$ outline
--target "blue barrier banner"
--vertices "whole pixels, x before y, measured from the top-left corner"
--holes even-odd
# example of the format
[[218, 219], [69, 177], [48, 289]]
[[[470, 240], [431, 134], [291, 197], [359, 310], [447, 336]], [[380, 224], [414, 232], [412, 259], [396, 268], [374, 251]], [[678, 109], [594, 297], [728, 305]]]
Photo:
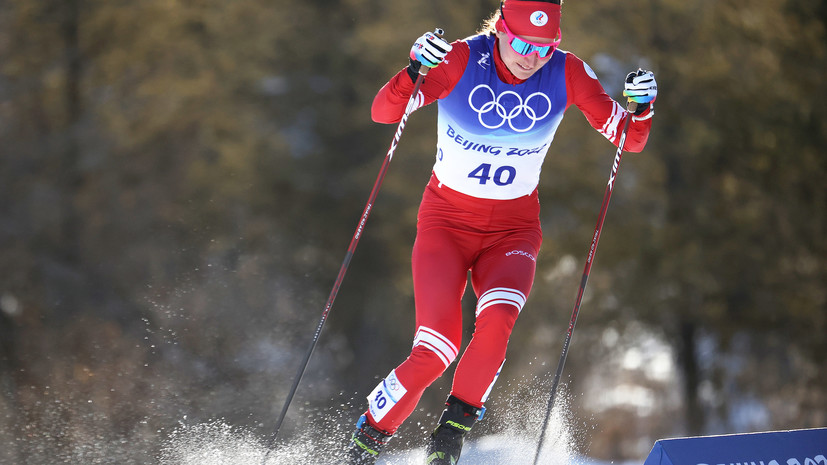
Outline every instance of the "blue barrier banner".
[[643, 465], [827, 465], [827, 428], [810, 429], [727, 435], [657, 440]]

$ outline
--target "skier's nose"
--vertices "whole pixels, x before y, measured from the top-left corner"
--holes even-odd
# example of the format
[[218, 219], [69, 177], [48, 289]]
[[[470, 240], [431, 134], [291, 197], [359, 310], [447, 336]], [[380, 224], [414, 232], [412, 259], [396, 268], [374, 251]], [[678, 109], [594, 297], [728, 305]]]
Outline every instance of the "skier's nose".
[[527, 58], [526, 56], [526, 61], [524, 61], [525, 66], [532, 69], [536, 67], [538, 63], [539, 59], [537, 53], [531, 53]]

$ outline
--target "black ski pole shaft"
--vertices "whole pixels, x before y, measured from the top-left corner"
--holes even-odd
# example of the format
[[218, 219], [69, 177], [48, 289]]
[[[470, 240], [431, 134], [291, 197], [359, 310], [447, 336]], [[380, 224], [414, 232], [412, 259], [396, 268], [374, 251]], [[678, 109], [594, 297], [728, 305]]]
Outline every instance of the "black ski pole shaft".
[[[377, 197], [381, 186], [410, 114], [417, 108], [419, 100], [419, 90], [429, 68], [422, 66], [415, 82], [413, 90], [383, 162], [347, 251], [344, 259], [315, 331], [312, 341], [299, 368], [276, 423], [274, 431], [268, 444], [267, 451], [262, 461], [262, 465], [264, 465], [273, 447], [290, 405], [308, 365], [318, 341], [323, 328], [345, 276], [347, 270], [362, 234], [366, 223]], [[437, 27], [435, 33], [440, 36], [445, 33]]]
[[537, 465], [545, 439], [547, 429], [551, 416], [558, 388], [569, 349], [573, 333], [579, 313], [580, 307], [596, 252], [603, 225], [621, 160], [629, 123], [637, 107], [635, 102], [629, 101], [627, 108], [627, 114], [613, 163], [608, 183], [604, 195], [596, 226], [594, 231], [576, 300], [569, 324], [562, 351], [553, 380], [548, 403], [533, 464]]

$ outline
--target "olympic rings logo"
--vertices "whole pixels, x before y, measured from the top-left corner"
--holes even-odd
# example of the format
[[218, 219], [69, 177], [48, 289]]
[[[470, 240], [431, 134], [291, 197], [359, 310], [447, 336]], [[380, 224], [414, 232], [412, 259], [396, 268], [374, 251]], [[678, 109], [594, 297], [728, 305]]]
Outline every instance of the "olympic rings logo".
[[[481, 125], [489, 129], [496, 129], [502, 127], [507, 121], [510, 128], [517, 132], [526, 132], [532, 129], [537, 122], [548, 116], [551, 111], [551, 102], [548, 96], [541, 92], [532, 93], [523, 101], [521, 95], [514, 91], [508, 90], [496, 96], [492, 88], [485, 84], [479, 84], [470, 93], [468, 99], [469, 106], [478, 114], [478, 119]], [[474, 96], [484, 89], [488, 94], [484, 104], [478, 107], [474, 104]], [[518, 123], [524, 123], [526, 118], [531, 122], [525, 127], [518, 127]], [[538, 115], [545, 100], [545, 111], [542, 115]], [[533, 98], [534, 106], [530, 105]], [[519, 118], [523, 114], [525, 118]]]

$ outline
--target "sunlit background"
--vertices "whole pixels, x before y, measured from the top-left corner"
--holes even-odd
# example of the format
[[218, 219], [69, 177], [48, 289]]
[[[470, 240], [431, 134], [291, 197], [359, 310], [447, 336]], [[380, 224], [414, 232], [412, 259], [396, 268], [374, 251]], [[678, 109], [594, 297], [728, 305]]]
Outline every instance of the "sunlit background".
[[[260, 457], [316, 326], [395, 128], [370, 122], [370, 104], [377, 90], [407, 63], [408, 48], [419, 35], [440, 25], [450, 40], [471, 36], [498, 5], [497, 1], [270, 0], [0, 0], [0, 445], [0, 464], [257, 463], [240, 459], [247, 446]], [[624, 157], [565, 369], [556, 427], [569, 455], [604, 461], [640, 463], [658, 438], [826, 426], [827, 416], [827, 4], [822, 0], [568, 1], [563, 4], [563, 47], [591, 64], [609, 94], [619, 100], [625, 74], [640, 67], [655, 71], [660, 89], [649, 143], [643, 153]], [[332, 450], [340, 446], [365, 405], [364, 396], [410, 351], [414, 320], [410, 262], [417, 207], [434, 158], [436, 110], [430, 106], [413, 113], [313, 357], [275, 446]], [[471, 434], [479, 439], [508, 433], [507, 445], [534, 443], [576, 294], [615, 150], [575, 108], [569, 109], [546, 159], [540, 187], [544, 241], [533, 291], [512, 335], [507, 364], [494, 391], [486, 420]], [[397, 454], [422, 446], [449, 391], [451, 370], [429, 390], [390, 448]], [[466, 292], [466, 344], [473, 330], [473, 295]], [[221, 460], [221, 437], [234, 440], [235, 454]]]

